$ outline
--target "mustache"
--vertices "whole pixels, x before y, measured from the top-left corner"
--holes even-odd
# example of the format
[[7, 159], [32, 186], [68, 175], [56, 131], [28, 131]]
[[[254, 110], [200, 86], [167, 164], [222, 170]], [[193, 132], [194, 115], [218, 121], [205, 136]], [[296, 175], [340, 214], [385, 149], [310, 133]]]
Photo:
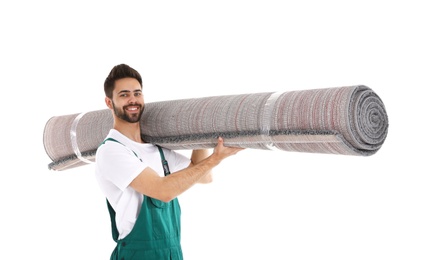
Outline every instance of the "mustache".
[[137, 104], [131, 104], [124, 106], [123, 105], [123, 109], [125, 109], [131, 106], [138, 106], [141, 110], [142, 106], [143, 105], [139, 104], [135, 103]]

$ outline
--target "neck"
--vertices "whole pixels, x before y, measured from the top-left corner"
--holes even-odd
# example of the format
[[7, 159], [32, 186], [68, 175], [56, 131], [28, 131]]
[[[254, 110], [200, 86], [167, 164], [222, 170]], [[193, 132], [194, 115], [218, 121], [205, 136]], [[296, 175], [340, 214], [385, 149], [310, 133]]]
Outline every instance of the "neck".
[[113, 128], [130, 139], [136, 142], [143, 143], [143, 141], [141, 137], [141, 131], [140, 124], [139, 122], [135, 123], [124, 122], [124, 121], [119, 120], [115, 120]]

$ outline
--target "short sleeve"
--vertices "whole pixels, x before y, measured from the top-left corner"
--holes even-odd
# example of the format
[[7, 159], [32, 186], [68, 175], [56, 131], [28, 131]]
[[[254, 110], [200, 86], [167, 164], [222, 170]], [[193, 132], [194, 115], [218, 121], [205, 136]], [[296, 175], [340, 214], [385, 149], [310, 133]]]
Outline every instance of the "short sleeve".
[[97, 149], [96, 159], [98, 168], [98, 172], [101, 178], [109, 181], [116, 186], [122, 191], [128, 187], [131, 182], [148, 166], [137, 157], [130, 149], [123, 145], [119, 143], [115, 142], [106, 142]]
[[168, 161], [169, 165], [169, 167], [172, 173], [183, 169], [188, 167], [190, 165], [191, 161], [189, 158], [175, 151], [170, 150], [166, 150], [166, 154], [165, 155]]

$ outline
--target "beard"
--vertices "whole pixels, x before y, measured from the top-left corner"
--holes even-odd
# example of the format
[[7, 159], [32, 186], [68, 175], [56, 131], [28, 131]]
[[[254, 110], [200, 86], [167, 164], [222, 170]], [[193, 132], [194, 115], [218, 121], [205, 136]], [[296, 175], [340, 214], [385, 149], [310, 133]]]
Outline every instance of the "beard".
[[[115, 115], [119, 118], [127, 122], [131, 123], [135, 123], [140, 121], [141, 117], [145, 107], [139, 104], [136, 104], [125, 106], [121, 109], [115, 106], [114, 102], [112, 103]], [[128, 113], [125, 109], [129, 106], [139, 106], [139, 112], [137, 113]]]

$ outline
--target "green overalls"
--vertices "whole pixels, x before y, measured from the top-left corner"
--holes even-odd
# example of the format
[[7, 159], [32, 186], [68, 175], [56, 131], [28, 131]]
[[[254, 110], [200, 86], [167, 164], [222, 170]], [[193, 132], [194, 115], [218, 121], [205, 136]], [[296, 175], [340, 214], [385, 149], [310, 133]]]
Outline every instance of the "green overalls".
[[[167, 203], [161, 201], [144, 195], [143, 201], [138, 218], [132, 230], [125, 238], [118, 240], [118, 232], [115, 220], [115, 212], [107, 199], [107, 204], [110, 215], [113, 239], [118, 243], [111, 256], [109, 260], [126, 260], [131, 259], [146, 260], [182, 260], [183, 258], [180, 242], [180, 218], [181, 212], [179, 203], [177, 198]], [[164, 156], [162, 148], [158, 146], [160, 152], [165, 175], [170, 174], [167, 161]], [[119, 142], [114, 139], [108, 137], [104, 142], [108, 140]]]

